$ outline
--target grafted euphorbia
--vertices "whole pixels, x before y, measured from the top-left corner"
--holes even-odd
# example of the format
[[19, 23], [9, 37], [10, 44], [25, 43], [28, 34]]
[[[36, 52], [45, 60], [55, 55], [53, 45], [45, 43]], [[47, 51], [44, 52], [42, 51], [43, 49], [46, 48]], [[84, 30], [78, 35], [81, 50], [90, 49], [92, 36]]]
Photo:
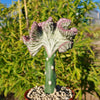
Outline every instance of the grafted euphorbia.
[[47, 94], [53, 93], [56, 86], [56, 78], [55, 69], [55, 65], [54, 61], [55, 53], [58, 49], [59, 52], [65, 52], [72, 47], [73, 41], [74, 36], [77, 34], [77, 30], [78, 29], [74, 28], [69, 29], [68, 26], [70, 25], [71, 21], [71, 20], [65, 18], [61, 18], [57, 23], [54, 23], [52, 17], [50, 17], [47, 21], [39, 23], [33, 22], [30, 33], [29, 32], [29, 36], [23, 36], [23, 40], [24, 42], [27, 46], [32, 56], [36, 56], [35, 55], [39, 50], [42, 47], [40, 46], [44, 46], [46, 51], [45, 54], [46, 60], [45, 77], [45, 93], [49, 93]]

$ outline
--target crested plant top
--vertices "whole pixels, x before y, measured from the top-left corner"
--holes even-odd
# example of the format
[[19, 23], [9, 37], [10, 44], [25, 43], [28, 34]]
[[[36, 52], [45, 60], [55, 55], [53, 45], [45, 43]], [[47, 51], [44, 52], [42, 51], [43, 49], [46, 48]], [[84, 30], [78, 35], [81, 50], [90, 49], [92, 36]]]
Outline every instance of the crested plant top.
[[31, 25], [31, 29], [29, 35], [30, 36], [23, 36], [23, 40], [24, 42], [27, 46], [32, 56], [33, 56], [38, 52], [42, 45], [43, 46], [44, 46], [47, 52], [48, 57], [51, 57], [56, 50], [58, 50], [60, 52], [64, 52], [71, 48], [73, 43], [73, 39], [74, 37], [77, 33], [77, 29], [75, 28], [70, 28], [69, 30], [69, 25], [71, 24], [71, 20], [64, 18], [58, 19], [60, 20], [56, 23], [54, 23], [52, 17], [48, 17], [50, 18], [46, 21], [39, 23], [33, 22], [32, 27]]

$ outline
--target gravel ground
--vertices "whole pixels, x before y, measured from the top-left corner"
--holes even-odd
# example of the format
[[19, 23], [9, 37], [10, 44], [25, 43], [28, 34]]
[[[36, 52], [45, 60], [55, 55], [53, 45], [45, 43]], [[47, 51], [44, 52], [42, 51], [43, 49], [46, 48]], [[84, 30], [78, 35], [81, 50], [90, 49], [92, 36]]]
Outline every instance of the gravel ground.
[[68, 100], [73, 97], [73, 94], [71, 90], [66, 88], [67, 87], [63, 87], [58, 85], [58, 87], [57, 85], [54, 91], [54, 93], [50, 94], [45, 94], [44, 90], [44, 86], [37, 87], [37, 86], [33, 88], [27, 93], [27, 97], [31, 100]]

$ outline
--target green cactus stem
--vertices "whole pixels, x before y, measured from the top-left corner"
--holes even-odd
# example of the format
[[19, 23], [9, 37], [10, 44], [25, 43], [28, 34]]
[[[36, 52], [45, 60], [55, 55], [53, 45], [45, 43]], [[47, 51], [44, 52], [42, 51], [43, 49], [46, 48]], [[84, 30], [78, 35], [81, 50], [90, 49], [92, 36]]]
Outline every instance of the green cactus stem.
[[45, 53], [46, 61], [45, 65], [46, 63], [45, 68], [45, 93], [48, 94], [53, 93], [56, 86], [56, 78], [55, 67], [55, 63], [54, 59], [55, 57], [55, 53], [49, 58], [46, 52]]

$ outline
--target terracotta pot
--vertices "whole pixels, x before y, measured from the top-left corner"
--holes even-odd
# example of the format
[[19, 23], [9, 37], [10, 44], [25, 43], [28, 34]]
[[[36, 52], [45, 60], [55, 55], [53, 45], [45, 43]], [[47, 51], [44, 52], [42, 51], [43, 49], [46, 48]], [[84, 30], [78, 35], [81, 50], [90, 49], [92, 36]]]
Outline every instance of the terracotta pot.
[[29, 100], [31, 99], [27, 98], [27, 94], [30, 90], [30, 89], [26, 91], [24, 95], [25, 100]]
[[[31, 100], [27, 97], [27, 93], [31, 90], [30, 89], [26, 91], [24, 95], [25, 100]], [[73, 94], [73, 97], [68, 100], [74, 100], [75, 94], [76, 93], [72, 90], [71, 90]], [[68, 87], [65, 88], [70, 89]]]
[[[73, 97], [68, 100], [74, 100], [75, 94], [76, 93], [72, 90], [71, 90], [73, 94]], [[65, 88], [69, 89], [71, 88], [67, 87]]]

